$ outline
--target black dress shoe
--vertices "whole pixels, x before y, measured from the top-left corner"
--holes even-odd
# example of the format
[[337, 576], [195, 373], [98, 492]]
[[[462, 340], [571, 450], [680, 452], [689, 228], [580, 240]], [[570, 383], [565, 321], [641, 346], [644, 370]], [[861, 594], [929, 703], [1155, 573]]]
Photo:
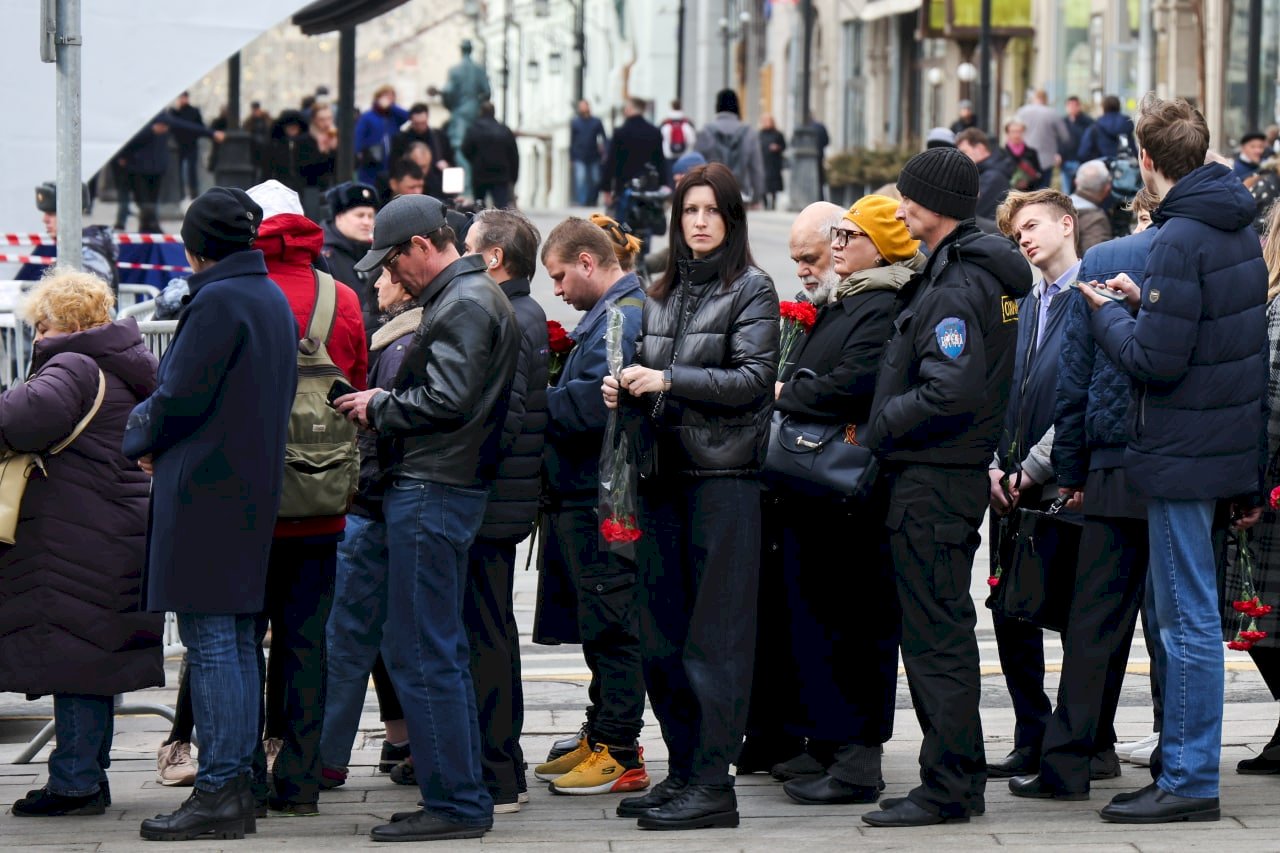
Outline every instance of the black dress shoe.
[[1090, 779], [1095, 781], [1121, 777], [1121, 768], [1119, 758], [1113, 749], [1096, 753], [1090, 759]]
[[1259, 755], [1253, 758], [1241, 760], [1237, 765], [1237, 772], [1246, 775], [1267, 775], [1280, 774], [1280, 747], [1269, 745]]
[[1168, 793], [1156, 785], [1152, 785], [1130, 798], [1123, 800], [1113, 799], [1100, 813], [1101, 817], [1108, 822], [1131, 824], [1151, 824], [1184, 821], [1218, 821], [1220, 817], [1219, 798], [1188, 798]]
[[52, 817], [101, 815], [105, 813], [106, 802], [103, 789], [88, 796], [66, 796], [49, 791], [47, 787], [29, 791], [26, 797], [15, 801], [10, 811], [13, 815], [21, 817]]
[[1119, 793], [1112, 797], [1110, 802], [1114, 804], [1129, 802], [1145, 795], [1147, 792], [1159, 788], [1154, 781], [1143, 788], [1130, 792]]
[[734, 763], [736, 775], [746, 775], [771, 772], [772, 767], [804, 751], [804, 739], [772, 736], [748, 736], [742, 746], [737, 759]]
[[869, 825], [886, 828], [927, 826], [948, 823], [968, 823], [969, 816], [945, 816], [929, 811], [908, 798], [893, 798], [893, 806], [862, 815], [862, 820]]
[[789, 798], [798, 803], [809, 805], [847, 804], [859, 804], [874, 803], [879, 795], [882, 786], [863, 786], [850, 784], [824, 773], [820, 776], [792, 780], [785, 783], [782, 788]]
[[736, 797], [732, 788], [726, 789], [703, 785], [689, 785], [675, 797], [665, 804], [650, 810], [639, 818], [637, 824], [640, 829], [661, 830], [680, 830], [706, 828], [733, 828], [739, 825]]
[[661, 782], [653, 786], [645, 795], [622, 799], [616, 807], [616, 813], [618, 817], [626, 817], [637, 818], [642, 816], [652, 809], [665, 805], [681, 793], [688, 783], [674, 777], [669, 776]]
[[480, 838], [491, 828], [491, 824], [484, 826], [470, 826], [447, 821], [428, 813], [423, 809], [401, 820], [374, 827], [370, 832], [370, 837], [373, 841], [386, 842], [405, 842]]
[[[908, 801], [909, 797], [891, 797], [880, 800], [879, 804], [882, 810], [887, 811], [892, 809], [902, 803]], [[981, 805], [971, 808], [970, 814], [973, 816], [981, 816], [985, 815], [985, 805]]]
[[1068, 801], [1083, 801], [1089, 799], [1089, 792], [1074, 792], [1055, 789], [1044, 784], [1043, 777], [1039, 774], [1015, 777], [1009, 780], [1009, 789], [1012, 794], [1019, 797], [1041, 799], [1054, 799]]
[[825, 774], [826, 766], [807, 752], [802, 752], [787, 760], [774, 765], [770, 771], [774, 779], [782, 782]]
[[1039, 757], [1026, 749], [1016, 749], [1011, 752], [1001, 761], [987, 764], [987, 775], [992, 778], [1008, 778], [1035, 774], [1039, 772]]
[[215, 792], [207, 792], [197, 787], [193, 789], [191, 796], [173, 813], [143, 820], [139, 833], [143, 839], [161, 841], [185, 841], [207, 836], [216, 839], [243, 839], [246, 831], [241, 795], [241, 783], [237, 780], [225, 784]]

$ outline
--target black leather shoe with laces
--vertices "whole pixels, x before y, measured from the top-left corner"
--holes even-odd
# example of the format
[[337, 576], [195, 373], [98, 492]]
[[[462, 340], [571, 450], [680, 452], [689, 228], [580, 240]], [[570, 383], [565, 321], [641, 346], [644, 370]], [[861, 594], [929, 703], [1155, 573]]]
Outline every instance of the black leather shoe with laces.
[[787, 781], [782, 788], [789, 798], [798, 803], [809, 805], [847, 804], [864, 804], [876, 802], [883, 785], [869, 786], [853, 785], [826, 774], [820, 776], [803, 778]]
[[927, 826], [948, 823], [968, 823], [969, 816], [946, 816], [929, 811], [909, 798], [894, 798], [892, 806], [883, 808], [888, 799], [882, 805], [882, 810], [863, 815], [862, 820], [870, 826], [890, 828]]
[[699, 785], [688, 785], [676, 796], [663, 805], [645, 812], [638, 820], [637, 825], [640, 829], [657, 830], [679, 830], [709, 828], [733, 828], [739, 825], [736, 797], [733, 789]]
[[173, 813], [143, 820], [139, 833], [143, 839], [159, 841], [186, 841], [208, 836], [215, 839], [243, 839], [246, 832], [241, 783], [237, 780], [225, 784], [215, 792], [208, 792], [196, 787], [188, 799]]
[[86, 796], [70, 796], [54, 793], [45, 788], [40, 788], [28, 792], [26, 797], [16, 801], [11, 808], [12, 815], [19, 817], [51, 817], [103, 815], [107, 804], [103, 789]]
[[401, 820], [374, 827], [369, 834], [372, 841], [387, 842], [405, 842], [480, 838], [489, 831], [492, 825], [480, 826], [471, 826], [450, 822], [421, 810]]

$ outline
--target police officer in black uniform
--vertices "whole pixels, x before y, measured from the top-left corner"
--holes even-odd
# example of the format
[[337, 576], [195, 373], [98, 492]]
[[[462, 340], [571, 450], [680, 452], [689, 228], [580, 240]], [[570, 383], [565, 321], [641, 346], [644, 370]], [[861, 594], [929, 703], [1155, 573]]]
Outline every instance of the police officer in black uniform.
[[979, 709], [980, 681], [975, 608], [969, 591], [972, 563], [989, 494], [987, 467], [999, 437], [1009, 394], [1017, 335], [1018, 301], [1032, 286], [1030, 269], [1012, 241], [980, 232], [973, 219], [978, 193], [978, 171], [970, 159], [956, 149], [939, 147], [918, 154], [905, 165], [896, 185], [903, 198], [897, 214], [913, 236], [931, 247], [929, 263], [900, 290], [894, 336], [885, 350], [865, 442], [880, 455], [890, 494], [887, 522], [903, 618], [902, 655], [914, 706], [924, 734], [920, 756], [921, 784], [906, 797], [882, 800], [881, 809], [862, 817], [872, 827], [922, 826], [960, 820], [983, 813], [986, 769]]

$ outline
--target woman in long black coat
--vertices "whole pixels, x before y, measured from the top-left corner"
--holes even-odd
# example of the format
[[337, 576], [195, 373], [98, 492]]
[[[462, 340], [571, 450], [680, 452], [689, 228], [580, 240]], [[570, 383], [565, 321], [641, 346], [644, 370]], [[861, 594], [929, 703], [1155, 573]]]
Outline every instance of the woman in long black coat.
[[287, 431], [296, 386], [298, 325], [281, 289], [268, 277], [263, 253], [252, 248], [263, 211], [243, 190], [214, 187], [195, 200], [187, 211], [181, 233], [195, 274], [189, 279], [189, 302], [160, 368], [158, 390], [131, 413], [124, 441], [124, 453], [154, 472], [144, 602], [151, 611], [174, 611], [187, 652], [195, 721], [202, 743], [193, 799], [174, 814], [144, 821], [141, 832], [148, 840], [187, 840], [211, 832], [228, 839], [253, 829], [254, 810], [247, 789], [251, 757], [258, 739], [260, 692], [253, 617], [263, 608], [269, 554], [280, 498]]
[[23, 496], [15, 543], [0, 554], [0, 691], [54, 696], [56, 747], [49, 758], [49, 783], [13, 804], [15, 816], [101, 815], [110, 799], [106, 773], [113, 734], [113, 695], [164, 684], [161, 638], [162, 617], [142, 611], [140, 590], [147, 523], [148, 477], [119, 450], [129, 412], [156, 387], [156, 360], [143, 343], [134, 319], [110, 322], [111, 289], [93, 274], [57, 270], [34, 290], [26, 305], [27, 320], [35, 330], [31, 377], [0, 396], [0, 446], [20, 451], [46, 453], [66, 438], [92, 409], [102, 383], [106, 384], [100, 408], [77, 438], [62, 452], [44, 459], [48, 476], [31, 478]]
[[764, 206], [772, 211], [776, 206], [776, 195], [784, 189], [783, 175], [785, 151], [787, 146], [785, 136], [777, 129], [772, 115], [766, 115], [761, 117], [761, 129], [758, 134], [760, 143], [765, 176]]
[[[880, 752], [893, 730], [901, 620], [885, 525], [886, 496], [877, 489], [867, 500], [842, 503], [773, 491], [765, 501], [765, 560], [781, 560], [784, 595], [777, 608], [786, 615], [790, 646], [772, 655], [773, 672], [757, 670], [757, 689], [779, 690], [792, 697], [781, 723], [786, 735], [807, 738], [807, 753], [825, 773], [785, 782], [784, 792], [801, 804], [875, 803], [882, 787]], [[883, 347], [891, 335], [898, 289], [925, 263], [918, 244], [894, 216], [898, 202], [874, 194], [858, 201], [832, 231], [833, 266], [842, 279], [801, 346], [794, 365], [783, 369], [775, 407], [807, 421], [861, 425], [867, 423]], [[854, 560], [832, 561], [831, 553], [854, 553]]]

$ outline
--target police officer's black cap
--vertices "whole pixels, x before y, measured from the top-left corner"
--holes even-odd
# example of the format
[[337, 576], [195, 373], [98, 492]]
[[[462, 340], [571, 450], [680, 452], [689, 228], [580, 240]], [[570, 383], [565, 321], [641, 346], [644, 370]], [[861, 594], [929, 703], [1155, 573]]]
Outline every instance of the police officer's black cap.
[[356, 207], [367, 206], [376, 209], [379, 205], [379, 197], [375, 188], [366, 184], [350, 181], [338, 185], [327, 191], [325, 197], [332, 217]]
[[[56, 196], [57, 192], [56, 183], [50, 181], [43, 183], [35, 188], [36, 207], [42, 213], [56, 214]], [[82, 212], [87, 212], [89, 208], [88, 186], [82, 186]]]

